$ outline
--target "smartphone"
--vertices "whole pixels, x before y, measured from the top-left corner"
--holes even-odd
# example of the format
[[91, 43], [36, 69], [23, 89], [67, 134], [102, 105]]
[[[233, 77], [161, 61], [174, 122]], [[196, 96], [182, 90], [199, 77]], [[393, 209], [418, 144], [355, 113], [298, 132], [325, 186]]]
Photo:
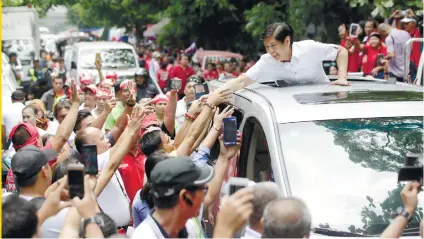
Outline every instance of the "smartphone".
[[70, 196], [71, 199], [75, 197], [83, 198], [84, 196], [84, 174], [85, 176], [84, 166], [81, 164], [69, 164], [68, 167], [68, 188]]
[[206, 94], [205, 87], [205, 85], [203, 84], [196, 84], [194, 87], [195, 91], [195, 95], [196, 99], [198, 99], [202, 96]]
[[192, 101], [188, 103], [187, 104], [187, 112], [189, 110], [193, 103], [193, 101]]
[[357, 38], [358, 37], [357, 32], [357, 31], [359, 28], [359, 24], [353, 23], [350, 26], [349, 34], [352, 38], [353, 37]]
[[114, 87], [110, 87], [110, 92], [113, 100], [114, 98], [115, 100], [115, 88]]
[[406, 16], [407, 10], [402, 10], [400, 13], [401, 16]]
[[251, 186], [255, 184], [254, 182], [246, 178], [232, 177], [228, 180], [228, 195], [232, 195], [233, 194], [239, 190], [243, 188]]
[[237, 143], [237, 126], [236, 117], [232, 116], [233, 117], [227, 117], [223, 119], [223, 129], [224, 145], [229, 146], [238, 144]]
[[179, 91], [181, 90], [182, 83], [181, 79], [174, 77], [176, 78], [171, 79], [171, 89]]
[[90, 175], [96, 175], [98, 174], [98, 170], [97, 151], [97, 146], [95, 145], [91, 145], [85, 144], [87, 145], [83, 145], [81, 151], [81, 156], [83, 160], [83, 162], [85, 162], [86, 173]]
[[376, 58], [376, 65], [379, 66], [383, 66], [384, 64], [383, 65], [384, 55], [380, 53], [379, 53]]

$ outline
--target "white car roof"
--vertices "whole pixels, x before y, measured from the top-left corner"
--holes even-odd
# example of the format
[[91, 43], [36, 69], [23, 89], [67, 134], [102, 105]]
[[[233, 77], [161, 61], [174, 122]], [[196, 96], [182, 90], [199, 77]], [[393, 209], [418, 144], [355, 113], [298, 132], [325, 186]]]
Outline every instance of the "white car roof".
[[134, 47], [129, 44], [122, 42], [100, 41], [102, 42], [79, 42], [74, 44], [74, 47], [79, 48], [101, 49], [106, 48], [115, 48], [130, 49], [134, 49], [132, 48]]

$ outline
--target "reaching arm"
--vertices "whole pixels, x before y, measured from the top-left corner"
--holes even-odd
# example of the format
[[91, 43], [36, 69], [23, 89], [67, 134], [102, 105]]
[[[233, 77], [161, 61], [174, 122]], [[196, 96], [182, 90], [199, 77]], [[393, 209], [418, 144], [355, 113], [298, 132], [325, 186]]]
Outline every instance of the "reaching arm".
[[77, 117], [80, 104], [81, 101], [74, 81], [72, 81], [71, 91], [72, 105], [68, 113], [63, 121], [60, 125], [55, 136], [53, 138], [51, 142], [54, 149], [58, 152], [60, 152], [64, 144], [66, 143], [73, 131]]
[[170, 97], [166, 107], [165, 112], [164, 122], [165, 126], [168, 131], [169, 132], [174, 133], [175, 131], [175, 121], [177, 102], [177, 91], [175, 90], [171, 90]]
[[348, 53], [345, 47], [339, 46], [338, 48], [338, 52], [337, 56], [336, 61], [338, 68], [338, 79], [346, 79], [347, 75], [348, 61]]
[[106, 120], [108, 116], [116, 105], [116, 101], [112, 99], [107, 102], [103, 111], [98, 118], [97, 118], [92, 122], [91, 127], [93, 127], [97, 128], [101, 130], [103, 127]]
[[80, 238], [79, 235], [79, 230], [81, 223], [82, 218], [75, 207], [71, 207], [73, 208], [70, 208], [64, 222], [59, 238]]
[[241, 75], [234, 79], [232, 79], [224, 84], [222, 87], [224, 89], [229, 89], [233, 92], [237, 91], [255, 82], [247, 77], [247, 75], [243, 74], [241, 74]]
[[[179, 129], [174, 141], [175, 148], [178, 148], [184, 139], [193, 122], [194, 121], [186, 117], [182, 125]], [[200, 101], [196, 100], [196, 102], [195, 100], [187, 113], [191, 118], [195, 119], [200, 112], [202, 111], [202, 107], [200, 103]]]
[[207, 133], [209, 129], [211, 124], [209, 123], [213, 120], [210, 118], [209, 118], [206, 123], [204, 128], [201, 132], [199, 136], [194, 143], [191, 148], [190, 152], [194, 152], [204, 140]]

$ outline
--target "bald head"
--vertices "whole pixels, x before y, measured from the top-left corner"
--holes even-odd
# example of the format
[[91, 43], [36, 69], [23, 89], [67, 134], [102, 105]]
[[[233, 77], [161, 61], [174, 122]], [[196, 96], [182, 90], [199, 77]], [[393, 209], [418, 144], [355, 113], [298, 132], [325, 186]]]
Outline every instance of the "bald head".
[[378, 30], [380, 35], [383, 36], [388, 36], [388, 35], [390, 32], [392, 28], [391, 26], [386, 23], [382, 23], [378, 25]]
[[311, 216], [309, 211], [305, 204], [300, 199], [292, 198], [286, 198], [278, 200], [272, 202], [267, 205], [264, 211], [263, 217], [264, 223], [264, 231], [262, 235], [263, 238], [299, 238], [308, 237], [311, 229]]
[[250, 217], [249, 220], [249, 225], [252, 226], [256, 226], [260, 221], [262, 217], [265, 207], [272, 201], [277, 200], [282, 198], [283, 196], [277, 184], [272, 182], [259, 182], [261, 183], [257, 183], [252, 187], [254, 195], [253, 206], [253, 212]]

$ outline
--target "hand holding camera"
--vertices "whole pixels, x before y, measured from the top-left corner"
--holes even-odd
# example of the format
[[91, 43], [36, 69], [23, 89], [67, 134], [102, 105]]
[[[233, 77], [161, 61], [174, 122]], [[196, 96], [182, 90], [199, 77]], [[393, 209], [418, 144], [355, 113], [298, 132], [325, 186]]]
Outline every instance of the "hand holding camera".
[[402, 189], [401, 194], [402, 200], [404, 204], [404, 209], [411, 214], [413, 214], [417, 206], [418, 202], [418, 194], [420, 190], [421, 186], [420, 183], [416, 182], [410, 182]]
[[73, 198], [73, 202], [79, 213], [84, 219], [90, 218], [96, 215], [97, 204], [96, 199], [94, 192], [95, 184], [93, 181], [94, 179], [89, 176], [90, 175], [85, 175], [84, 180], [83, 186], [84, 188], [84, 196], [81, 200], [78, 196]]

